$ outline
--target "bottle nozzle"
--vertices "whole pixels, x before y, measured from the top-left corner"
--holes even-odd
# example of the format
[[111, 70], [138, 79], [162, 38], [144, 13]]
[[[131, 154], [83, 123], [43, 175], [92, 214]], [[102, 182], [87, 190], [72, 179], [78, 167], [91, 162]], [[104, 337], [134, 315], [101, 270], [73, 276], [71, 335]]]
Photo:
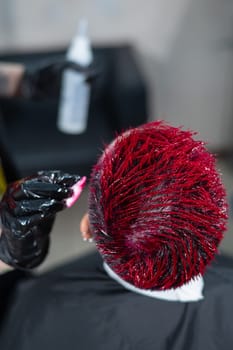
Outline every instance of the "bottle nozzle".
[[88, 34], [88, 22], [86, 18], [82, 18], [79, 23], [78, 26], [78, 35], [81, 36], [87, 36]]
[[77, 63], [83, 66], [87, 66], [91, 63], [93, 59], [90, 40], [88, 34], [88, 23], [87, 19], [84, 18], [80, 20], [78, 27], [78, 31], [72, 42], [72, 43], [67, 55], [68, 59]]

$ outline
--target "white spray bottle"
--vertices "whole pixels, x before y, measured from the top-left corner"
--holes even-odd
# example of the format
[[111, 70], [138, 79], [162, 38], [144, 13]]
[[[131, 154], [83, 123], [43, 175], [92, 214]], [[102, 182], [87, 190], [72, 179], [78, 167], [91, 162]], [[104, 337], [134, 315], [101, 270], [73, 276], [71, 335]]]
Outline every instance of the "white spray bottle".
[[[63, 72], [60, 103], [58, 113], [58, 117], [57, 126], [60, 131], [71, 134], [80, 134], [85, 132], [87, 125], [90, 96], [90, 85], [85, 80], [85, 75], [82, 73], [68, 68]], [[67, 53], [66, 59], [79, 65], [84, 68], [88, 67], [92, 63], [93, 58], [90, 41], [87, 34], [87, 20], [82, 20], [79, 24], [79, 29], [77, 34], [72, 41]]]

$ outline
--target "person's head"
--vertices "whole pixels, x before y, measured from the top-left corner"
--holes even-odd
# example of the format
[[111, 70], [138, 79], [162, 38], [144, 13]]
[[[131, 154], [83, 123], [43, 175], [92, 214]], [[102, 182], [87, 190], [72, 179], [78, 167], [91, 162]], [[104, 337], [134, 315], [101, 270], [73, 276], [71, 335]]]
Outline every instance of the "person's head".
[[90, 229], [99, 251], [110, 268], [124, 280], [142, 289], [162, 290], [179, 287], [193, 278], [203, 274], [206, 267], [214, 257], [226, 227], [227, 213], [227, 208], [225, 191], [219, 176], [215, 168], [215, 159], [206, 149], [203, 142], [194, 140], [193, 133], [156, 121], [127, 131], [118, 136], [104, 151], [92, 171], [89, 188], [89, 211]]

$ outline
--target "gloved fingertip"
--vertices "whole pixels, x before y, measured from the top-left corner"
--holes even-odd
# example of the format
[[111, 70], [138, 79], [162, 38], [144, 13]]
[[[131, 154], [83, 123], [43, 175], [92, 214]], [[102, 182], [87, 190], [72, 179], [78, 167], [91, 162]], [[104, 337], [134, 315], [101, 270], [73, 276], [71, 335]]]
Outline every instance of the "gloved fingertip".
[[86, 177], [84, 176], [76, 183], [70, 188], [74, 191], [73, 192], [72, 196], [65, 200], [65, 204], [67, 208], [70, 208], [76, 202], [80, 195], [85, 185], [86, 181]]

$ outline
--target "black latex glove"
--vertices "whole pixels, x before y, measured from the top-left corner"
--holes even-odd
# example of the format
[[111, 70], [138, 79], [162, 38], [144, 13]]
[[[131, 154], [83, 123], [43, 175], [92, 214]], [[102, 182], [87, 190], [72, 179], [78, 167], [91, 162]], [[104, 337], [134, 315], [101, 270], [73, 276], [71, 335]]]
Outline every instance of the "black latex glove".
[[[54, 220], [56, 213], [67, 207], [66, 200], [73, 195], [73, 190], [71, 187], [80, 180], [80, 176], [67, 174], [60, 171], [42, 171], [34, 176], [17, 181], [9, 185], [4, 195], [0, 204], [0, 213], [2, 224], [2, 232], [0, 238], [0, 260], [14, 267], [24, 269], [29, 269], [37, 266], [43, 261], [47, 254], [49, 246], [49, 236]], [[82, 183], [81, 189], [84, 183], [81, 178]]]
[[81, 66], [73, 62], [61, 60], [55, 61], [48, 61], [42, 62], [29, 68], [27, 68], [22, 82], [21, 93], [23, 97], [30, 98], [45, 98], [58, 97], [60, 92], [61, 80], [62, 74], [65, 69], [71, 69], [75, 71], [84, 75], [86, 81], [90, 83], [95, 79], [98, 74], [96, 68], [92, 65], [84, 68]]

